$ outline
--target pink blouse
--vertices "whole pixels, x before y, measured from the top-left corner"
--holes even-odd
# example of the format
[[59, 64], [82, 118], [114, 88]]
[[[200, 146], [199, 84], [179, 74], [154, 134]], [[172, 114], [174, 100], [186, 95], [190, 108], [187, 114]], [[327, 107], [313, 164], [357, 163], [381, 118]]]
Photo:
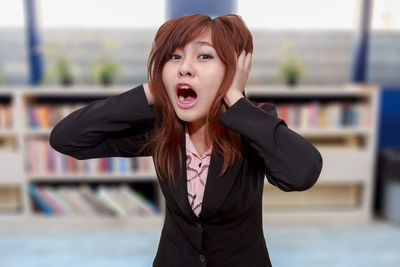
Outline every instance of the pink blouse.
[[190, 138], [190, 136], [186, 127], [185, 131], [186, 143], [186, 155], [187, 177], [187, 183], [188, 199], [192, 209], [198, 217], [201, 210], [202, 203], [207, 177], [211, 155], [212, 150], [212, 146], [202, 155], [200, 156]]

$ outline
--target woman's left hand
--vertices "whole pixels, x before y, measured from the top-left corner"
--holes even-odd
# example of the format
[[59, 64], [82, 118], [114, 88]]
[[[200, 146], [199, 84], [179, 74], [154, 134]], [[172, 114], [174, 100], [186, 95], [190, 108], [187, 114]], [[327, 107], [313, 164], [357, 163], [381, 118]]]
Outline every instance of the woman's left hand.
[[250, 53], [245, 54], [245, 53], [244, 49], [238, 58], [236, 72], [234, 77], [230, 88], [224, 97], [224, 101], [226, 102], [228, 106], [230, 106], [236, 102], [239, 98], [244, 97], [243, 92], [244, 92], [244, 88], [248, 78], [249, 73], [251, 68], [252, 54]]

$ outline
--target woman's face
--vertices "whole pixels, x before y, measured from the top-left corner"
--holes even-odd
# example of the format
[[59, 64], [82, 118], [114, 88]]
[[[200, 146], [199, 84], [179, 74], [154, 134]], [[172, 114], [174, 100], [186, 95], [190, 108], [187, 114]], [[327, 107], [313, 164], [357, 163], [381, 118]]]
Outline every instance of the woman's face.
[[[190, 42], [182, 49], [177, 48], [170, 56], [169, 60], [165, 63], [162, 73], [162, 78], [170, 100], [177, 116], [182, 120], [188, 122], [204, 123], [207, 115], [225, 75], [225, 67], [213, 47], [211, 39], [211, 31], [207, 30], [203, 35], [199, 36]], [[195, 91], [195, 95], [191, 89], [179, 89], [181, 83], [185, 83]], [[183, 101], [182, 105], [179, 99]]]

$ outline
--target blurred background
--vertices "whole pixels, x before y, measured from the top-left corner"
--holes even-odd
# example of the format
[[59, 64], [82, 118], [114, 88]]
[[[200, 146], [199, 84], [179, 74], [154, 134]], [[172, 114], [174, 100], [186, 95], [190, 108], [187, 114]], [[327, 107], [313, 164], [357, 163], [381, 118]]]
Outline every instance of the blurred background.
[[127, 91], [147, 81], [146, 65], [153, 39], [158, 28], [168, 19], [189, 14], [204, 13], [213, 17], [233, 13], [242, 16], [253, 35], [254, 47], [252, 66], [245, 95], [254, 101], [275, 103], [280, 117], [294, 130], [312, 142], [322, 154], [324, 163], [320, 177], [314, 188], [301, 192], [283, 192], [265, 181], [263, 200], [264, 233], [273, 266], [400, 266], [400, 260], [400, 152], [400, 0], [303, 0], [299, 1], [253, 0], [199, 1], [165, 0], [132, 1], [124, 0], [0, 0], [0, 266], [151, 266], [156, 252], [164, 218], [165, 203], [157, 181], [151, 157], [78, 160], [56, 152], [47, 144], [50, 131], [58, 121], [73, 111], [94, 101]]

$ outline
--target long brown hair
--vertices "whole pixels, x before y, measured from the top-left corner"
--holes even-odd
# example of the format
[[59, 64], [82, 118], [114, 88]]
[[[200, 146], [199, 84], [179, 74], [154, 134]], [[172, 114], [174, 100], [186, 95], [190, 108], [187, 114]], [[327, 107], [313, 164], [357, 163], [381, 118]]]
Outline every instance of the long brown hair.
[[[162, 72], [164, 65], [169, 59], [171, 53], [177, 48], [181, 48], [201, 34], [206, 30], [210, 29], [213, 44], [218, 55], [225, 66], [225, 76], [217, 93], [206, 120], [206, 138], [214, 143], [212, 153], [223, 154], [224, 162], [220, 175], [224, 174], [228, 167], [234, 163], [235, 159], [242, 160], [242, 147], [240, 134], [224, 127], [220, 124], [219, 119], [227, 108], [223, 98], [230, 87], [236, 70], [237, 57], [244, 49], [246, 53], [253, 52], [253, 45], [252, 36], [241, 17], [234, 14], [229, 14], [212, 19], [204, 14], [195, 14], [176, 18], [166, 21], [158, 30], [154, 39], [147, 64], [147, 74], [149, 87], [156, 100], [154, 107], [155, 113], [161, 115], [162, 120], [155, 123], [154, 133], [142, 149], [151, 147], [157, 173], [162, 177], [168, 176], [169, 185], [173, 180], [174, 153], [178, 152], [180, 167], [182, 163], [181, 150], [179, 144], [185, 134], [185, 122], [179, 119], [175, 113], [162, 80]], [[180, 179], [183, 173], [180, 172]]]

